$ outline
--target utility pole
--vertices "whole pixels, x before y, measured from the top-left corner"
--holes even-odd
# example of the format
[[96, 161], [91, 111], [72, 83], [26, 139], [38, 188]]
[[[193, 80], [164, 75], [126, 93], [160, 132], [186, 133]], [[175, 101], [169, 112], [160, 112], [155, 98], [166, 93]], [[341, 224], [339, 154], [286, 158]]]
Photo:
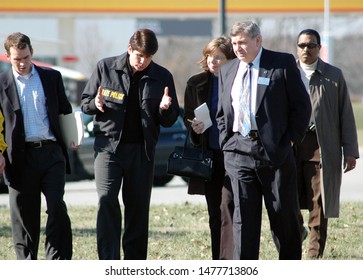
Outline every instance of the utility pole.
[[331, 43], [330, 28], [330, 0], [324, 0], [324, 22], [323, 41], [323, 46], [325, 49], [325, 61], [331, 64], [333, 63], [333, 47]]
[[226, 10], [225, 5], [226, 0], [220, 0], [219, 6], [219, 10], [220, 14], [219, 17], [220, 31], [220, 35], [225, 35], [226, 31]]

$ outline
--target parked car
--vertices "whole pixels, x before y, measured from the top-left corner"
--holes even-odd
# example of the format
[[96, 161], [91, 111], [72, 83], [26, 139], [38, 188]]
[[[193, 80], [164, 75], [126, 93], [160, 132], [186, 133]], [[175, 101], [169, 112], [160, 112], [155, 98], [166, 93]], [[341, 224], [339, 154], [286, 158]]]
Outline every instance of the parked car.
[[[180, 115], [177, 120], [171, 128], [160, 127], [160, 133], [158, 141], [156, 146], [155, 157], [155, 161], [154, 180], [153, 184], [156, 186], [163, 186], [172, 180], [174, 176], [167, 173], [167, 164], [169, 156], [173, 151], [176, 146], [183, 146], [185, 142], [187, 129], [184, 125], [183, 120]], [[189, 180], [186, 178], [181, 178], [186, 182]]]

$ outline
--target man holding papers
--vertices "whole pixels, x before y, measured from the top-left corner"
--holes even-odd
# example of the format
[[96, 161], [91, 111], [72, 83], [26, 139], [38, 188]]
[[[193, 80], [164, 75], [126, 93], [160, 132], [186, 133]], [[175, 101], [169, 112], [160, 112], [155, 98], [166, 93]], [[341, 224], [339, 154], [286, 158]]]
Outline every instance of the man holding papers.
[[4, 119], [2, 114], [0, 110], [0, 175], [2, 174], [5, 167], [5, 159], [3, 155], [4, 152], [7, 146], [4, 139], [3, 130], [3, 125]]
[[9, 195], [13, 240], [17, 259], [37, 259], [40, 229], [41, 194], [44, 194], [46, 201], [47, 222], [45, 226], [45, 259], [72, 259], [72, 238], [71, 225], [66, 205], [63, 199], [65, 183], [65, 173], [70, 171], [66, 145], [63, 140], [59, 122], [59, 115], [72, 113], [72, 108], [66, 96], [61, 75], [58, 71], [52, 69], [39, 67], [32, 63], [33, 49], [29, 37], [21, 33], [13, 33], [6, 38], [5, 43], [6, 54], [12, 66], [9, 70], [0, 74], [0, 108], [4, 117], [5, 140], [8, 146], [4, 154], [6, 159], [5, 180], [9, 185]]

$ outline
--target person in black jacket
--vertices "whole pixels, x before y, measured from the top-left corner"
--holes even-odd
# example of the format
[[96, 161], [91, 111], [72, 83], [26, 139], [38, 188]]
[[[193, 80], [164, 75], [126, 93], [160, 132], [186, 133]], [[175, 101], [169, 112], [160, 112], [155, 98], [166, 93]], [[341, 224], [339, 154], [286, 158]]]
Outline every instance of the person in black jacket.
[[17, 32], [8, 36], [4, 43], [6, 54], [12, 66], [9, 70], [0, 74], [0, 108], [4, 117], [4, 129], [5, 141], [8, 146], [4, 154], [6, 165], [4, 175], [5, 183], [9, 185], [9, 193], [10, 209], [14, 247], [17, 259], [37, 259], [40, 229], [41, 194], [44, 194], [47, 206], [47, 221], [45, 229], [45, 253], [46, 259], [72, 259], [72, 236], [71, 225], [64, 200], [65, 174], [70, 172], [70, 168], [67, 151], [61, 132], [59, 121], [59, 115], [72, 113], [72, 106], [67, 99], [61, 74], [56, 70], [36, 66], [32, 62], [33, 49], [29, 37], [21, 33]]
[[125, 259], [132, 259], [141, 260], [147, 258], [149, 211], [152, 183], [153, 182], [155, 146], [158, 140], [161, 125], [168, 128], [173, 125], [179, 114], [179, 107], [172, 74], [165, 68], [155, 63], [152, 59], [159, 47], [155, 33], [147, 28], [136, 31], [131, 37], [126, 52], [120, 56], [105, 58], [98, 62], [97, 66], [85, 88], [82, 95], [81, 108], [84, 113], [94, 115], [95, 153], [95, 178], [99, 202], [97, 221], [97, 243], [98, 255], [100, 259], [120, 259], [121, 220], [122, 216], [118, 197], [122, 185], [122, 196], [124, 207], [124, 233], [122, 239], [122, 245]]
[[4, 136], [3, 133], [3, 125], [4, 119], [2, 114], [0, 110], [0, 175], [2, 175], [5, 167], [5, 159], [3, 155], [4, 152], [7, 146], [5, 142]]

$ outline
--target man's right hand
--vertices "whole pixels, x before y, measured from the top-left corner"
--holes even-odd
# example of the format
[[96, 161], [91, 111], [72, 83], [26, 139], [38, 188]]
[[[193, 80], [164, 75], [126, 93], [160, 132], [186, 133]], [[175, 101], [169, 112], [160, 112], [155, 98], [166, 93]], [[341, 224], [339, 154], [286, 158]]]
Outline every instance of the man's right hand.
[[1, 153], [0, 156], [0, 175], [2, 174], [5, 168], [5, 159], [3, 155]]
[[103, 103], [102, 92], [102, 88], [100, 87], [99, 86], [95, 100], [95, 104], [96, 108], [102, 112], [104, 112]]

